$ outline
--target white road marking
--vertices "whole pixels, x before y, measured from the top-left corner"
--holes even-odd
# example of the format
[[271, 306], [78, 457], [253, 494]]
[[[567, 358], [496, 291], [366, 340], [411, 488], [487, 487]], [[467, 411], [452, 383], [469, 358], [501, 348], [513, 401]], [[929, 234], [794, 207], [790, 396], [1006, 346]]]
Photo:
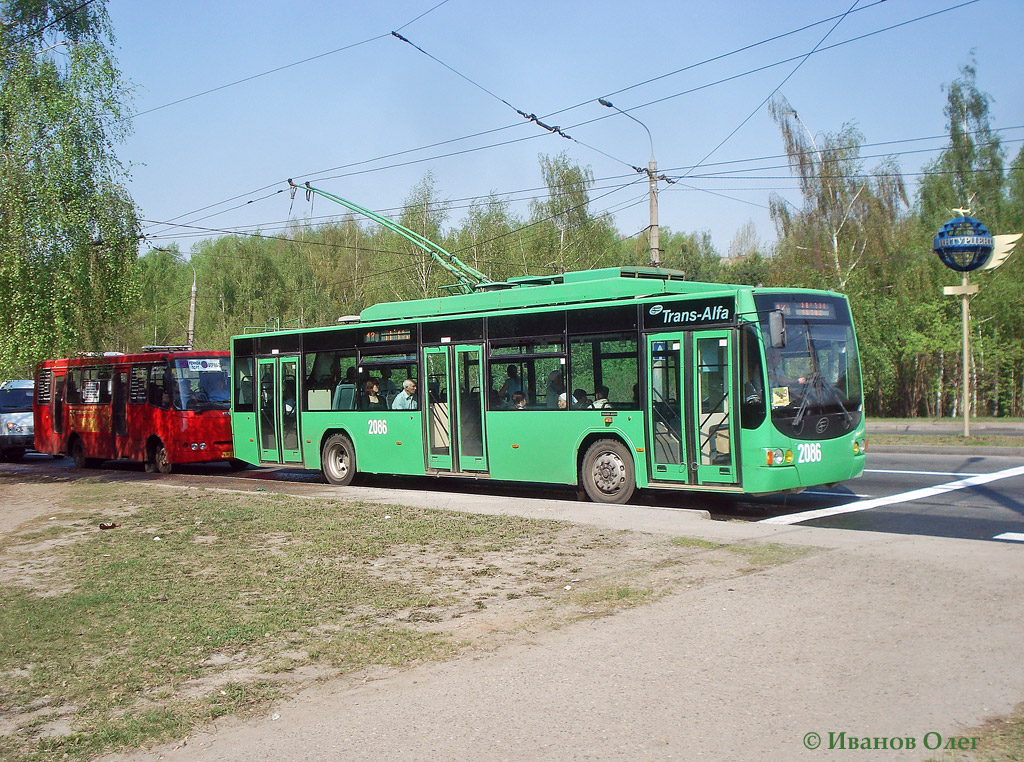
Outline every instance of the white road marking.
[[844, 505], [764, 519], [760, 523], [783, 525], [790, 525], [821, 518], [868, 510], [878, 507], [927, 498], [953, 491], [981, 485], [1007, 478], [1024, 475], [1024, 466], [972, 477], [935, 486], [870, 500], [864, 500]]
[[870, 469], [864, 469], [864, 473], [898, 474], [911, 475], [943, 476], [966, 477], [984, 475], [979, 473], [965, 472], [942, 472], [924, 471], [902, 470]]
[[996, 536], [992, 539], [1020, 542], [1024, 543], [1024, 533], [1012, 532], [1007, 532]]

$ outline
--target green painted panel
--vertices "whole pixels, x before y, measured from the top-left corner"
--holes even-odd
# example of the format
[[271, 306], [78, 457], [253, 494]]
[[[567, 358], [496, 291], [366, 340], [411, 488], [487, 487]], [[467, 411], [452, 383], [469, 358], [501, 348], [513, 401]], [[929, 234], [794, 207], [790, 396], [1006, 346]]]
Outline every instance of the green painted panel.
[[639, 411], [617, 411], [610, 424], [604, 424], [605, 413], [601, 411], [581, 410], [524, 410], [520, 411], [489, 411], [486, 416], [487, 447], [490, 458], [490, 473], [495, 479], [564, 484], [577, 484], [577, 456], [582, 442], [591, 434], [617, 436], [625, 441], [634, 455], [639, 486], [645, 486], [647, 470], [642, 415]]
[[358, 471], [370, 473], [391, 473], [401, 475], [421, 475], [425, 474], [422, 428], [422, 413], [418, 411], [357, 411], [337, 411], [307, 412], [302, 415], [303, 453], [307, 468], [321, 468], [320, 447], [328, 435], [339, 432], [347, 434], [355, 446]]

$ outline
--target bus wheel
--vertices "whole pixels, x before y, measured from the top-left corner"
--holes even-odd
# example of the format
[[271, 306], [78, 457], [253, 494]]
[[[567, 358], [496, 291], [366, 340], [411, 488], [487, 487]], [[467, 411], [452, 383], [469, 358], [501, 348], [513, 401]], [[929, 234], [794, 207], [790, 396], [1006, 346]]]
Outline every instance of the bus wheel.
[[89, 468], [97, 468], [102, 464], [102, 459], [92, 458], [86, 457], [84, 444], [81, 439], [76, 438], [73, 443], [71, 449], [71, 456], [76, 467], [80, 469]]
[[166, 447], [162, 441], [157, 440], [149, 451], [147, 460], [145, 464], [145, 471], [152, 473], [158, 473], [166, 475], [171, 473], [173, 467], [168, 458]]
[[328, 438], [324, 444], [321, 454], [322, 472], [327, 482], [335, 485], [346, 486], [351, 484], [356, 474], [356, 464], [354, 447], [350, 439], [342, 434], [335, 434]]
[[592, 501], [600, 503], [627, 503], [632, 496], [635, 489], [635, 477], [633, 460], [629, 451], [621, 442], [611, 439], [603, 439], [595, 442], [589, 447], [582, 461], [580, 472], [580, 483], [587, 495]]

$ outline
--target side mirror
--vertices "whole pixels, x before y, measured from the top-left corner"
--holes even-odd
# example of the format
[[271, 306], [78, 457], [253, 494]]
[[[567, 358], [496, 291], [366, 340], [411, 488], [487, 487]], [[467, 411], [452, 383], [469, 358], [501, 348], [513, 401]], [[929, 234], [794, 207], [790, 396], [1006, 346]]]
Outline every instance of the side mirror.
[[769, 326], [771, 345], [774, 348], [782, 348], [786, 346], [786, 332], [785, 319], [783, 313], [778, 311], [772, 311], [769, 315]]

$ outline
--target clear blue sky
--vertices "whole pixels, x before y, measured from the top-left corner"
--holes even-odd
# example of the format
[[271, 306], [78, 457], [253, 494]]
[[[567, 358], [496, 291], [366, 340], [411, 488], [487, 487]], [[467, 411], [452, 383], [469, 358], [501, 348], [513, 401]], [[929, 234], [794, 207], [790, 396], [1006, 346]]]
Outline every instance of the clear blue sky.
[[[797, 202], [796, 183], [778, 157], [783, 149], [778, 130], [760, 103], [778, 87], [815, 135], [855, 122], [869, 144], [939, 136], [946, 132], [943, 85], [953, 80], [974, 51], [980, 88], [992, 96], [992, 125], [1001, 129], [1011, 159], [1024, 139], [1024, 69], [1020, 49], [1024, 4], [1018, 0], [984, 0], [816, 53], [797, 67], [803, 55], [958, 5], [957, 0], [860, 0], [846, 16], [700, 66], [695, 64], [847, 12], [853, 0], [749, 2], [622, 1], [497, 3], [472, 0], [394, 0], [387, 2], [148, 2], [109, 0], [122, 74], [137, 86], [133, 135], [117, 152], [131, 168], [130, 190], [145, 218], [223, 230], [278, 232], [288, 218], [311, 214], [305, 199], [273, 194], [292, 176], [377, 210], [396, 209], [429, 170], [442, 197], [453, 200], [452, 225], [465, 213], [466, 198], [509, 193], [521, 215], [542, 184], [537, 157], [565, 152], [574, 161], [590, 166], [596, 178], [592, 211], [612, 210], [620, 232], [634, 234], [649, 224], [645, 182], [626, 165], [647, 165], [650, 144], [642, 126], [597, 104], [603, 95], [649, 127], [660, 170], [686, 179], [661, 190], [661, 224], [682, 231], [708, 230], [723, 253], [742, 224], [752, 219], [762, 240], [775, 240], [766, 205], [772, 190]], [[936, 155], [944, 139], [866, 147], [867, 155], [895, 153], [908, 177]], [[194, 228], [145, 224], [155, 246], [177, 242], [185, 252], [198, 240]], [[573, 143], [524, 120], [499, 98], [580, 140]], [[396, 29], [427, 52], [491, 92], [492, 96], [388, 33]], [[197, 97], [190, 96], [315, 56], [321, 57]], [[384, 156], [499, 128], [496, 132], [390, 158]], [[343, 211], [318, 198], [313, 217]]]

